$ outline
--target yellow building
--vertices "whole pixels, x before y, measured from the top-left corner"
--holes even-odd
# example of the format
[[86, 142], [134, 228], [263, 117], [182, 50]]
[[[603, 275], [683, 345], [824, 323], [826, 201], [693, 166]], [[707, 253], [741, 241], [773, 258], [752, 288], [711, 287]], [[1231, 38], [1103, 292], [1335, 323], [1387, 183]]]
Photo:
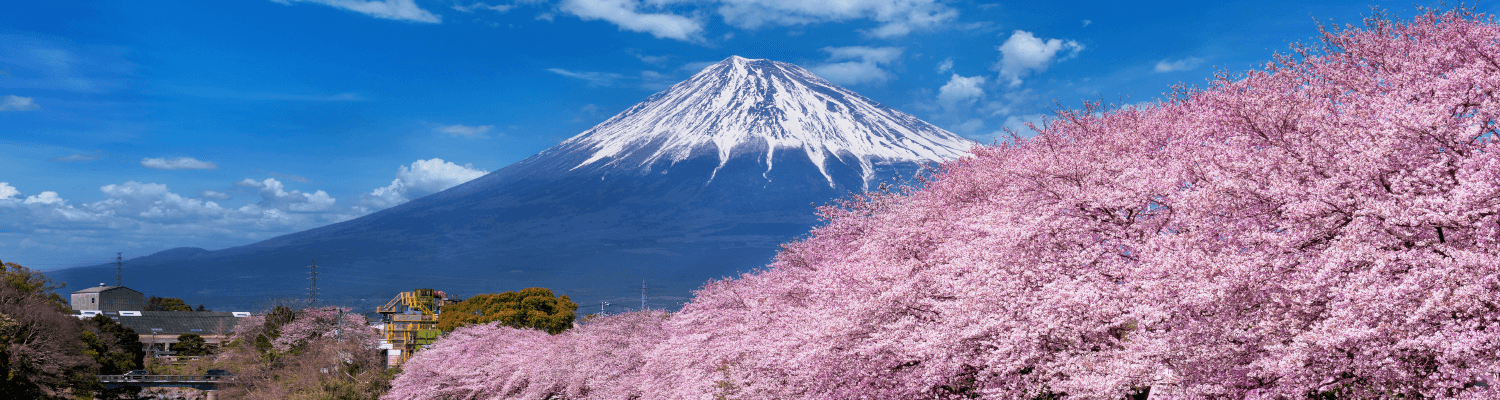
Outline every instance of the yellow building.
[[449, 300], [446, 293], [430, 289], [417, 289], [410, 292], [402, 292], [383, 306], [377, 307], [377, 312], [383, 315], [383, 338], [381, 348], [387, 350], [387, 363], [389, 367], [399, 366], [408, 360], [417, 350], [427, 347], [436, 340], [440, 333], [436, 328], [437, 320], [443, 306], [457, 301]]

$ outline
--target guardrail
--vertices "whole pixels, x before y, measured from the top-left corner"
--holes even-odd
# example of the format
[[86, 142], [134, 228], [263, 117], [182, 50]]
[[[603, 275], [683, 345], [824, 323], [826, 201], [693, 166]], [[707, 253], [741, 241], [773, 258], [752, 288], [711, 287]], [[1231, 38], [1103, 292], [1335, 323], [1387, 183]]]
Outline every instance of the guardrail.
[[226, 384], [234, 380], [233, 376], [182, 375], [181, 375], [98, 375], [99, 382], [111, 389], [126, 386], [161, 387], [192, 387], [207, 390], [215, 389], [220, 384]]

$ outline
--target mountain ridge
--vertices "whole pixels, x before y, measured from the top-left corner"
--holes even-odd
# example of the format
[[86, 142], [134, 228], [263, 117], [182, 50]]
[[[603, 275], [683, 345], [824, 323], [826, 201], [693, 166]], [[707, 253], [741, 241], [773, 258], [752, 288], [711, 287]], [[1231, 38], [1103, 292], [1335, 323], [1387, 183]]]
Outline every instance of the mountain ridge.
[[[876, 182], [900, 183], [920, 173], [926, 165], [961, 155], [954, 149], [974, 143], [831, 84], [792, 64], [732, 57], [547, 150], [458, 186], [354, 219], [211, 252], [174, 249], [127, 261], [125, 284], [144, 292], [208, 304], [250, 304], [268, 296], [293, 297], [305, 294], [307, 266], [316, 260], [321, 278], [338, 286], [323, 286], [320, 298], [360, 307], [382, 302], [395, 293], [415, 286], [434, 287], [459, 295], [513, 290], [533, 286], [549, 287], [586, 305], [596, 301], [622, 302], [637, 299], [640, 279], [651, 280], [653, 307], [669, 306], [706, 281], [769, 264], [780, 244], [807, 232], [818, 221], [813, 206], [866, 189]], [[840, 121], [878, 124], [840, 130], [867, 136], [880, 131], [886, 144], [930, 143], [904, 153], [803, 138], [792, 151], [777, 151], [777, 143], [794, 143], [790, 136], [726, 136], [713, 140], [726, 129], [703, 128], [747, 121], [723, 115], [761, 116], [764, 124]], [[751, 95], [725, 112], [711, 112], [704, 104], [670, 99], [724, 100], [701, 94], [726, 91]], [[773, 111], [792, 106], [790, 93], [812, 94], [809, 84], [840, 95], [838, 103], [824, 93], [821, 103], [795, 105], [803, 118]], [[61, 270], [64, 280], [85, 282], [114, 277], [114, 264]], [[768, 125], [735, 128], [733, 134], [833, 132], [833, 128], [786, 129]], [[764, 79], [738, 79], [768, 69]], [[173, 277], [200, 277], [192, 281], [172, 281]], [[905, 134], [922, 135], [902, 142]], [[722, 82], [743, 84], [727, 89]]]

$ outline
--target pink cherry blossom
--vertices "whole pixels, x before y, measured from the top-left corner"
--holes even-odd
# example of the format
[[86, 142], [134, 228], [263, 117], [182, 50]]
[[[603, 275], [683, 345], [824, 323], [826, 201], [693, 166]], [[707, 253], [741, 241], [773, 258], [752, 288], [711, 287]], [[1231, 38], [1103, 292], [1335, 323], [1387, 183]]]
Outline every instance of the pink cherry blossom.
[[1204, 89], [1180, 88], [1170, 100], [1123, 109], [1094, 104], [1061, 113], [1040, 127], [1038, 136], [973, 150], [973, 156], [946, 164], [919, 188], [868, 194], [821, 209], [828, 222], [785, 248], [766, 270], [707, 283], [678, 314], [638, 313], [605, 318], [560, 335], [485, 325], [455, 331], [409, 362], [388, 398], [900, 399], [915, 398], [1032, 398], [1047, 395], [1084, 399], [1115, 399], [1148, 392], [1154, 398], [1496, 398], [1500, 377], [1500, 149], [1496, 126], [1500, 113], [1500, 29], [1490, 17], [1460, 10], [1427, 13], [1405, 22], [1376, 15], [1362, 27], [1327, 27], [1320, 45], [1299, 46], [1255, 72], [1219, 76]]

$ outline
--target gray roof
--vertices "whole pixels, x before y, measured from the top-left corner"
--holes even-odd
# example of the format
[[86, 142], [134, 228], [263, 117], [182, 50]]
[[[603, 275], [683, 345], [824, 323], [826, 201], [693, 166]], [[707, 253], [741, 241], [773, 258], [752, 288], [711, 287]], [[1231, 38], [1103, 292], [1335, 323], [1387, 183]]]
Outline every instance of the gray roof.
[[92, 287], [73, 292], [74, 294], [83, 293], [98, 293], [111, 290], [119, 289], [123, 289], [132, 291], [136, 291], [123, 286], [95, 286], [97, 287]]
[[140, 311], [141, 316], [121, 316], [116, 312], [106, 312], [106, 315], [125, 326], [133, 329], [138, 334], [181, 334], [194, 333], [202, 335], [221, 334], [228, 334], [239, 321], [231, 312], [162, 311]]

